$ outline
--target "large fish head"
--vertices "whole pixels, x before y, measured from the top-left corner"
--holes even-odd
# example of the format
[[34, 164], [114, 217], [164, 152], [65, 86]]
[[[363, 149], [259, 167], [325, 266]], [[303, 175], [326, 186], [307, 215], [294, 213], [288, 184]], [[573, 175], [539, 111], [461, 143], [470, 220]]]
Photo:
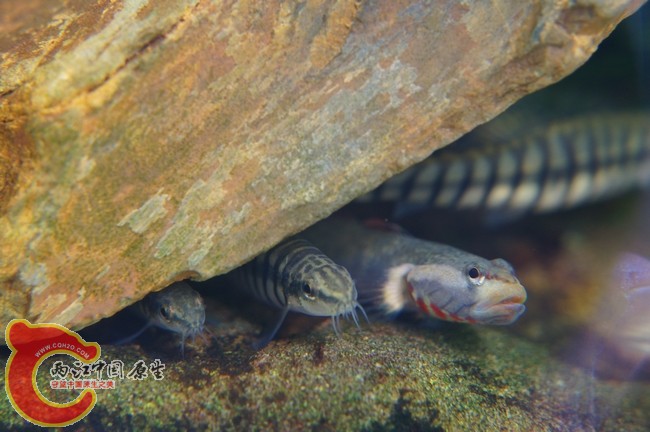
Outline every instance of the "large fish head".
[[290, 281], [287, 292], [287, 303], [292, 310], [314, 316], [336, 316], [352, 310], [357, 306], [357, 292], [353, 280], [345, 267], [332, 262], [318, 267], [311, 267], [307, 270], [300, 272]]
[[180, 333], [183, 337], [196, 335], [202, 331], [205, 320], [205, 308], [203, 300], [200, 294], [192, 288], [185, 282], [176, 282], [165, 289], [161, 291], [149, 294], [144, 300], [144, 312], [151, 321], [153, 325], [173, 332]]
[[488, 260], [469, 254], [460, 261], [457, 256], [453, 261], [414, 266], [406, 276], [408, 291], [418, 307], [426, 313], [436, 318], [449, 321], [496, 325], [507, 325], [517, 320], [525, 310], [524, 303], [527, 297], [526, 291], [516, 277], [512, 266], [503, 259]]

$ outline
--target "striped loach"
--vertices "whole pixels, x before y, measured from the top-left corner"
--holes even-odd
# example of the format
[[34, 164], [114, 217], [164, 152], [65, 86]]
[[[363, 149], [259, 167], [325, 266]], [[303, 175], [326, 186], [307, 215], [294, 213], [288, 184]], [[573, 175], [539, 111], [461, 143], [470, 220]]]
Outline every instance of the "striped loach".
[[633, 112], [590, 114], [552, 122], [546, 126], [502, 141], [489, 141], [502, 134], [482, 134], [488, 140], [481, 143], [461, 141], [436, 152], [424, 161], [389, 179], [374, 190], [356, 200], [363, 203], [387, 202], [395, 204], [395, 217], [402, 217], [431, 207], [487, 210], [490, 214], [512, 216], [535, 212], [549, 212], [611, 197], [634, 188], [650, 185], [650, 112]]
[[289, 311], [315, 316], [331, 316], [334, 330], [339, 334], [339, 317], [344, 316], [351, 316], [358, 325], [356, 309], [361, 308], [357, 301], [357, 293], [354, 282], [345, 268], [337, 264], [313, 245], [304, 239], [295, 238], [283, 242], [244, 265], [233, 271], [230, 275], [233, 280], [247, 292], [259, 300], [282, 309], [281, 317], [271, 332], [256, 345], [260, 347], [266, 345], [275, 335]]

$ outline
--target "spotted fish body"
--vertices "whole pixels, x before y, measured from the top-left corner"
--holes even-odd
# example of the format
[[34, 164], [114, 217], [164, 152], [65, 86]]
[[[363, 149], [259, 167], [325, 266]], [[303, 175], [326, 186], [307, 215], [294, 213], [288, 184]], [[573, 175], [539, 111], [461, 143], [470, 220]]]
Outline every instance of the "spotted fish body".
[[147, 325], [131, 339], [142, 333], [147, 328], [153, 326], [179, 334], [181, 338], [181, 349], [183, 353], [185, 340], [189, 337], [194, 337], [202, 332], [205, 321], [205, 308], [203, 300], [200, 294], [185, 282], [177, 282], [162, 290], [151, 293], [134, 306], [137, 312], [147, 320]]
[[278, 329], [288, 311], [292, 311], [314, 316], [330, 316], [335, 330], [338, 334], [338, 321], [340, 316], [351, 316], [357, 323], [356, 308], [360, 307], [357, 301], [357, 293], [355, 285], [346, 269], [332, 260], [312, 244], [305, 240], [296, 238], [285, 241], [267, 252], [258, 256], [250, 262], [234, 271], [233, 276], [245, 290], [258, 299], [282, 309], [283, 313], [278, 323], [268, 339], [270, 340]]
[[606, 198], [630, 189], [650, 185], [650, 112], [631, 112], [616, 114], [586, 115], [552, 123], [546, 127], [531, 131], [521, 138], [511, 138], [498, 144], [490, 142], [455, 149], [460, 142], [437, 152], [425, 161], [390, 179], [373, 191], [358, 199], [359, 202], [390, 202], [396, 204], [396, 218], [430, 207], [471, 209], [478, 208], [491, 212], [516, 215], [531, 212], [548, 212]]
[[321, 222], [302, 233], [329, 256], [346, 267], [355, 281], [361, 304], [370, 309], [379, 309], [384, 314], [389, 316], [404, 310], [418, 309], [438, 319], [476, 324], [506, 325], [514, 322], [525, 310], [526, 291], [517, 279], [511, 266], [502, 259], [488, 260], [446, 245], [417, 239], [405, 233], [380, 229], [373, 229], [361, 223], [345, 219], [330, 219]]

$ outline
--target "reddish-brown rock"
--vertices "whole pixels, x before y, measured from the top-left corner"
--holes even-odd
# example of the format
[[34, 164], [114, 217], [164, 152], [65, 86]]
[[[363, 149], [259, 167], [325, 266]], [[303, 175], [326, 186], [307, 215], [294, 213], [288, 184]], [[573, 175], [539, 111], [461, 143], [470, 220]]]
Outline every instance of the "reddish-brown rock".
[[17, 317], [80, 328], [110, 314], [152, 291], [184, 277], [205, 279], [235, 267], [286, 236], [305, 227], [494, 115], [522, 96], [561, 78], [583, 63], [618, 22], [644, 3], [640, 0], [522, 1], [464, 2], [311, 0], [303, 2], [275, 1], [63, 1], [25, 0], [0, 5], [0, 326]]

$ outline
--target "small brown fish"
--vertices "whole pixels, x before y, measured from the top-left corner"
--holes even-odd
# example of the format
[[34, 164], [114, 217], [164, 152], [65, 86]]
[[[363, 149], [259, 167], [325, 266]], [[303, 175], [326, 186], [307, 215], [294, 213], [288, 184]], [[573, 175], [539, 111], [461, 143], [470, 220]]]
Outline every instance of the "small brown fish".
[[157, 327], [180, 335], [181, 341], [181, 352], [184, 356], [184, 348], [185, 340], [189, 337], [193, 338], [202, 332], [205, 321], [205, 306], [201, 295], [186, 282], [181, 281], [175, 283], [160, 291], [151, 293], [133, 306], [133, 310], [147, 320], [146, 325], [135, 334], [129, 337], [129, 341], [134, 339], [150, 327]]

